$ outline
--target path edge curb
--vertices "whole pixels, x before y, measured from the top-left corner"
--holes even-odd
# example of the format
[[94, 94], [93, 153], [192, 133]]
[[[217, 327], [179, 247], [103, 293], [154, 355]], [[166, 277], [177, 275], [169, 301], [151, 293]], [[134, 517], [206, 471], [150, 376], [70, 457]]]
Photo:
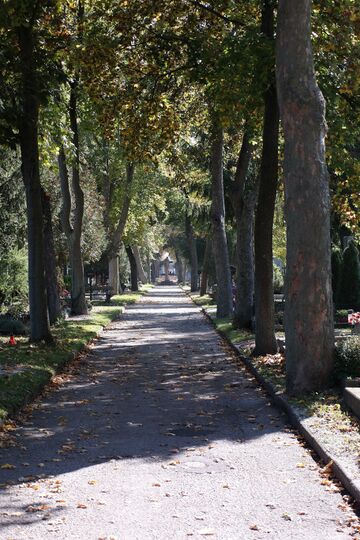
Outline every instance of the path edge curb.
[[341, 483], [353, 498], [356, 502], [360, 504], [360, 483], [353, 480], [342, 465], [326, 448], [306, 426], [294, 409], [281, 392], [277, 391], [271, 383], [262, 376], [252, 362], [250, 358], [242, 354], [236, 346], [223, 331], [217, 328], [214, 321], [204, 308], [195, 303], [188, 291], [182, 289], [190, 299], [199, 309], [210, 323], [219, 336], [229, 345], [236, 356], [261, 385], [275, 405], [282, 409], [287, 415], [292, 426], [301, 434], [309, 445], [316, 453], [326, 465], [332, 462], [332, 470], [334, 475]]

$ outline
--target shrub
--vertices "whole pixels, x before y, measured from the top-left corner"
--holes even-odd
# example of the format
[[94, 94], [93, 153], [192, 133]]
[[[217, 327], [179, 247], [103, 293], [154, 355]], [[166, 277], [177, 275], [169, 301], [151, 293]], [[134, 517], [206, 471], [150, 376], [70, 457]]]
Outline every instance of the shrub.
[[335, 373], [337, 378], [340, 379], [343, 377], [360, 377], [360, 337], [355, 336], [342, 341], [336, 346], [335, 355]]
[[359, 253], [354, 241], [350, 241], [343, 254], [343, 267], [340, 291], [337, 300], [338, 308], [360, 310], [360, 266]]
[[6, 254], [1, 257], [0, 262], [0, 305], [7, 306], [5, 307], [13, 306], [15, 312], [22, 312], [27, 310], [28, 302], [28, 283], [27, 260], [27, 253], [25, 249], [20, 249], [14, 248], [9, 250]]
[[24, 324], [20, 321], [15, 319], [3, 317], [1, 318], [0, 319], [0, 334], [11, 335], [11, 334], [18, 335], [22, 335], [26, 334], [26, 328]]
[[331, 257], [332, 279], [332, 284], [333, 296], [334, 304], [337, 305], [338, 303], [339, 296], [341, 284], [342, 275], [342, 271], [343, 261], [341, 252], [338, 248], [332, 251]]
[[348, 310], [344, 310], [336, 310], [335, 315], [335, 322], [340, 323], [348, 323]]
[[283, 274], [281, 270], [278, 266], [274, 264], [273, 267], [273, 281], [274, 293], [282, 293], [284, 284], [284, 278]]

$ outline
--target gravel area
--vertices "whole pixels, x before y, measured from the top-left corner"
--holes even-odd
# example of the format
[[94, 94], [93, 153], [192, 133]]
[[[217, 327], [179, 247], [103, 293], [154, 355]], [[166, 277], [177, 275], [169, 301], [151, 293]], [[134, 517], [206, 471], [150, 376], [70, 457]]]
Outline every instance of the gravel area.
[[154, 540], [211, 538], [225, 540], [253, 539], [330, 540], [360, 538], [358, 518], [339, 489], [314, 460], [311, 454], [287, 423], [283, 413], [273, 406], [251, 376], [232, 361], [231, 353], [197, 307], [175, 286], [158, 286], [137, 304], [128, 308], [124, 316], [105, 330], [88, 356], [78, 361], [68, 373], [57, 378], [53, 387], [21, 424], [3, 436], [0, 451], [0, 540], [72, 539], [81, 540]]

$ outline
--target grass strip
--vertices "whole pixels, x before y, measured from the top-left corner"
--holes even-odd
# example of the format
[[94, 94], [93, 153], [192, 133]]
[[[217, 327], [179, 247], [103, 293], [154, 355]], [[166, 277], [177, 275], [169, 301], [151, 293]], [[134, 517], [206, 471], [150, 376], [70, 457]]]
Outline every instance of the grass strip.
[[56, 343], [51, 346], [43, 344], [30, 344], [27, 337], [17, 337], [15, 346], [8, 346], [9, 336], [0, 337], [0, 423], [10, 415], [14, 414], [36, 397], [55, 374], [60, 372], [62, 368], [90, 343], [93, 339], [97, 337], [101, 330], [122, 313], [125, 305], [134, 303], [150, 289], [152, 285], [145, 285], [137, 292], [113, 296], [109, 305], [96, 305], [86, 317], [78, 319], [69, 318], [60, 322], [51, 329]]

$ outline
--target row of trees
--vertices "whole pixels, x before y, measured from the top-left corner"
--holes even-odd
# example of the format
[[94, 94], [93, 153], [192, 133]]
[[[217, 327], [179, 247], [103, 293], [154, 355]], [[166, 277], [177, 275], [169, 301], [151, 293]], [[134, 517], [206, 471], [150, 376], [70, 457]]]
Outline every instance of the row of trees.
[[[56, 252], [52, 238], [58, 214], [72, 272], [72, 306], [74, 313], [86, 313], [84, 274], [84, 236], [88, 235], [88, 243], [97, 244], [109, 261], [109, 281], [114, 294], [119, 290], [118, 253], [124, 241], [132, 261], [132, 246], [146, 245], [149, 258], [158, 248], [165, 233], [173, 248], [180, 271], [185, 253], [192, 266], [192, 289], [197, 286], [198, 266], [197, 239], [203, 238], [203, 290], [212, 253], [218, 292], [218, 317], [228, 317], [233, 313], [230, 259], [237, 264], [234, 323], [239, 327], [250, 326], [255, 296], [256, 328], [256, 354], [274, 353], [277, 349], [274, 328], [273, 285], [273, 232], [281, 201], [285, 200], [287, 235], [286, 310], [285, 319], [288, 389], [294, 393], [328, 384], [334, 347], [330, 259], [330, 201], [324, 142], [326, 132], [324, 100], [316, 81], [311, 37], [315, 47], [316, 70], [330, 106], [329, 165], [334, 208], [339, 224], [356, 227], [354, 212], [358, 162], [353, 160], [359, 127], [354, 120], [358, 97], [356, 93], [358, 12], [352, 0], [340, 7], [336, 1], [325, 0], [311, 10], [311, 1], [254, 0], [241, 5], [231, 0], [219, 0], [209, 3], [194, 0], [86, 2], [11, 0], [3, 5], [0, 16], [1, 72], [1, 141], [10, 159], [19, 148], [26, 199], [29, 264], [29, 295], [32, 341], [51, 340], [49, 321], [57, 317]], [[228, 254], [231, 235], [237, 248]], [[278, 179], [284, 175], [284, 189]], [[338, 23], [345, 17], [346, 28]]]

